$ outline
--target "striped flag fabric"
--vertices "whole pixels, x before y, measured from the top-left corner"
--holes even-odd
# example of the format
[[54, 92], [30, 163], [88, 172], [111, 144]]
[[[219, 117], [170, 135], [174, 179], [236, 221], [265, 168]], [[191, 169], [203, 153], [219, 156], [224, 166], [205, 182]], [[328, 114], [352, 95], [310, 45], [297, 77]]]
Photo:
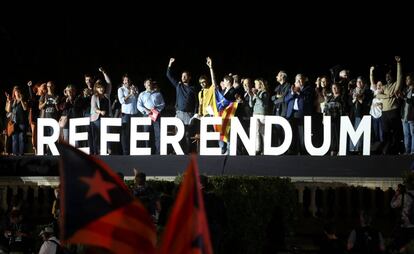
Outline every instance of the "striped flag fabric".
[[228, 142], [230, 132], [231, 122], [231, 118], [234, 117], [238, 104], [237, 102], [233, 102], [226, 99], [223, 94], [221, 94], [216, 88], [214, 95], [214, 101], [217, 103], [213, 103], [213, 108], [214, 116], [217, 117], [221, 117], [222, 119], [222, 126], [218, 125], [214, 126], [215, 130], [215, 131], [220, 133], [220, 140], [225, 141], [223, 142]]
[[181, 185], [164, 232], [162, 244], [160, 248], [159, 254], [213, 254], [210, 238], [208, 225], [205, 211], [203, 198], [200, 185], [198, 169], [195, 155], [192, 155], [190, 163], [184, 175], [184, 179]]
[[132, 195], [129, 189], [118, 176], [103, 162], [97, 158], [90, 156], [67, 144], [57, 144], [61, 157], [60, 168], [61, 208], [60, 221], [61, 233], [60, 240], [66, 243], [93, 245], [107, 249], [114, 253], [130, 254], [134, 253], [145, 254], [156, 254], [156, 230], [151, 217], [144, 206], [136, 199]]

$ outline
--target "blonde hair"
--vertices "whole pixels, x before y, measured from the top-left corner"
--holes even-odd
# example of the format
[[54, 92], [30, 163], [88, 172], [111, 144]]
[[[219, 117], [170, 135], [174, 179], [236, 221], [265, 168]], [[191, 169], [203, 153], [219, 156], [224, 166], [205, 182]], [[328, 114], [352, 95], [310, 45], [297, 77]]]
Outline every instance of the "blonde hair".
[[16, 99], [15, 94], [16, 91], [18, 91], [22, 97], [22, 95], [21, 90], [19, 86], [14, 86], [12, 92], [12, 99], [15, 100]]
[[261, 90], [268, 92], [268, 88], [267, 81], [266, 83], [263, 79], [259, 78], [260, 79], [255, 79], [254, 82], [255, 84], [258, 83], [260, 87], [260, 91]]

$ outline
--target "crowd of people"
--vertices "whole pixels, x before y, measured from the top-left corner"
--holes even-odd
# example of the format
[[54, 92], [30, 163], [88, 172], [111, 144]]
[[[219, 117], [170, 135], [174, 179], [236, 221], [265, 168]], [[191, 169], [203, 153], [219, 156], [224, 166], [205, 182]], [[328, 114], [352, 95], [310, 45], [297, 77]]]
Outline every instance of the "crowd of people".
[[[329, 222], [324, 225], [323, 231], [323, 235], [318, 243], [320, 249], [320, 253], [340, 254], [351, 253], [360, 254], [371, 253], [375, 254], [386, 253], [412, 253], [414, 249], [413, 247], [414, 233], [414, 183], [413, 178], [414, 174], [410, 173], [404, 181], [406, 185], [400, 184], [390, 202], [390, 207], [395, 209], [397, 217], [396, 224], [392, 232], [382, 232], [380, 231], [378, 226], [373, 221], [374, 215], [365, 210], [361, 210], [359, 214], [359, 224], [351, 231], [346, 239], [340, 239], [337, 235], [334, 222]], [[390, 238], [384, 239], [383, 233], [385, 233]]]
[[[360, 210], [358, 223], [343, 239], [337, 235], [334, 221], [328, 221], [323, 227], [322, 236], [317, 239], [318, 253], [340, 254], [345, 253], [410, 253], [413, 247], [414, 233], [414, 173], [405, 180], [405, 185], [400, 184], [391, 200], [389, 206], [395, 209], [395, 214], [397, 218], [395, 227], [392, 232], [381, 232], [374, 221], [373, 213], [364, 210]], [[51, 212], [47, 217], [49, 223], [41, 226], [38, 221], [32, 217], [22, 197], [17, 195], [12, 198], [8, 211], [1, 216], [0, 233], [0, 253], [37, 253], [41, 254], [54, 253], [85, 253], [85, 246], [71, 245], [62, 245], [59, 240], [59, 226], [60, 204], [59, 185], [54, 191], [54, 199]], [[147, 183], [146, 174], [134, 169], [134, 182], [129, 186], [132, 195], [140, 200], [152, 217], [157, 233], [161, 235], [165, 227], [173, 204], [177, 186], [171, 185], [173, 189], [155, 189], [153, 185]], [[228, 212], [225, 204], [221, 198], [213, 192], [209, 191], [208, 176], [200, 175], [201, 189], [213, 248], [217, 253], [221, 248], [228, 225], [227, 216], [231, 216]], [[279, 234], [265, 231], [271, 241], [267, 247], [273, 250], [282, 251], [293, 247], [286, 245], [285, 238], [289, 236], [282, 226], [285, 218], [281, 213], [276, 214], [282, 217], [272, 218], [268, 225]], [[125, 177], [119, 172], [119, 176], [123, 181]], [[280, 222], [274, 222], [274, 219]]]
[[[41, 224], [39, 218], [35, 218], [27, 204], [25, 202], [22, 195], [17, 194], [12, 198], [9, 209], [4, 213], [0, 213], [0, 253], [36, 253], [43, 254], [66, 253], [96, 253], [84, 251], [85, 246], [71, 245], [62, 245], [59, 240], [60, 224], [59, 222], [61, 210], [60, 201], [60, 186], [54, 187], [54, 198], [50, 213], [44, 215], [45, 219], [40, 220], [48, 224]], [[172, 188], [158, 189], [153, 188], [147, 181], [146, 173], [133, 168], [134, 174], [133, 182], [126, 182], [132, 195], [136, 198], [143, 204], [151, 216], [159, 236], [161, 236], [167, 223], [169, 214], [174, 202], [174, 197], [177, 193], [177, 186], [171, 185]], [[217, 253], [223, 240], [223, 234], [227, 225], [226, 209], [223, 200], [214, 193], [209, 191], [209, 184], [207, 175], [200, 175], [200, 186], [204, 201], [208, 223], [210, 229], [213, 248]], [[123, 182], [125, 178], [121, 172], [117, 174]]]
[[[331, 116], [331, 140], [330, 155], [337, 155], [339, 148], [339, 131], [341, 116], [348, 116], [356, 129], [364, 116], [371, 115], [372, 123], [371, 147], [377, 154], [414, 154], [414, 146], [413, 73], [402, 74], [401, 57], [395, 57], [396, 66], [381, 72], [375, 67], [367, 68], [368, 77], [351, 75], [349, 69], [330, 68], [331, 75], [319, 75], [314, 82], [304, 74], [296, 74], [292, 80], [287, 72], [282, 70], [277, 73], [275, 83], [259, 78], [254, 79], [236, 74], [225, 75], [219, 82], [216, 78], [212, 58], [207, 58], [206, 66], [210, 74], [198, 76], [199, 87], [194, 84], [191, 74], [187, 71], [183, 71], [178, 79], [173, 72], [175, 59], [171, 58], [168, 64], [166, 73], [168, 85], [148, 78], [143, 83], [145, 90], [140, 91], [126, 73], [122, 78], [116, 94], [112, 93], [113, 83], [105, 69], [99, 68], [100, 76], [84, 74], [84, 86], [68, 84], [63, 91], [56, 91], [54, 82], [38, 83], [28, 82], [25, 89], [21, 86], [15, 86], [11, 91], [5, 91], [5, 114], [2, 118], [3, 139], [2, 143], [5, 154], [22, 155], [30, 150], [36, 153], [36, 123], [38, 118], [52, 118], [60, 122], [60, 140], [69, 141], [69, 118], [90, 117], [90, 124], [81, 130], [88, 133], [88, 140], [75, 144], [79, 147], [90, 147], [90, 154], [100, 154], [100, 122], [103, 117], [122, 117], [122, 127], [111, 127], [110, 132], [120, 134], [121, 143], [109, 143], [108, 154], [130, 155], [130, 127], [131, 117], [151, 117], [152, 124], [137, 131], [151, 132], [151, 139], [140, 146], [152, 147], [152, 154], [160, 154], [160, 117], [164, 115], [166, 104], [164, 100], [163, 86], [172, 85], [175, 90], [175, 116], [185, 124], [185, 134], [181, 144], [185, 154], [198, 150], [194, 144], [198, 133], [194, 118], [213, 116], [211, 108], [215, 91], [218, 90], [226, 100], [238, 102], [236, 114], [247, 134], [252, 120], [257, 125], [256, 141], [256, 154], [263, 154], [263, 143], [265, 115], [274, 115], [286, 118], [290, 123], [293, 133], [293, 140], [287, 154], [307, 154], [304, 144], [304, 116], [312, 116], [312, 142], [316, 148], [323, 144], [323, 116]], [[272, 145], [277, 146], [283, 142], [284, 136], [283, 129], [277, 125], [272, 127]], [[348, 141], [348, 154], [362, 154], [362, 141], [355, 144]], [[228, 154], [232, 140], [218, 142], [223, 154]], [[237, 142], [237, 155], [248, 154], [241, 142]], [[51, 135], [53, 130], [47, 126], [44, 131], [45, 135]], [[31, 133], [31, 146], [27, 140], [27, 132]]]

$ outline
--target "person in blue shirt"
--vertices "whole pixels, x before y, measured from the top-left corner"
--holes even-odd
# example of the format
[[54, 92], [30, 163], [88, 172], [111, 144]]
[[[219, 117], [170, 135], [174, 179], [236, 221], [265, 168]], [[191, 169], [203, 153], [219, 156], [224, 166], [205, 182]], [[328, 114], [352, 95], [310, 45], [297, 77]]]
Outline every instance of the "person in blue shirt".
[[138, 94], [138, 90], [132, 83], [127, 74], [125, 74], [122, 79], [123, 81], [122, 86], [117, 90], [118, 95], [118, 99], [121, 105], [122, 119], [122, 128], [121, 139], [122, 151], [123, 155], [129, 155], [130, 151], [130, 121], [131, 117], [137, 116], [138, 111], [136, 106], [137, 102]]
[[[138, 99], [137, 105], [137, 109], [141, 112], [144, 117], [152, 115], [152, 125], [144, 125], [144, 132], [152, 131], [154, 135], [155, 154], [160, 154], [160, 115], [161, 111], [165, 108], [165, 104], [164, 99], [162, 95], [157, 88], [157, 83], [148, 78], [144, 83], [144, 86], [146, 90], [140, 93]], [[146, 147], [150, 146], [149, 141], [146, 141]]]

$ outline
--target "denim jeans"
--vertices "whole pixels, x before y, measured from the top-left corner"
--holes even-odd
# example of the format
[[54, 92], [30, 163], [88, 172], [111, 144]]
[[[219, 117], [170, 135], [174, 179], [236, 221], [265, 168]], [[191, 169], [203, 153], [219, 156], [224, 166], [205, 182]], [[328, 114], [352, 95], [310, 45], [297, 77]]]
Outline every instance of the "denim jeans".
[[[361, 147], [361, 138], [360, 138], [355, 146], [349, 138], [349, 151], [354, 152], [358, 152], [362, 150]], [[354, 125], [353, 125], [355, 130], [357, 129], [361, 121], [361, 117], [355, 117]]]
[[185, 128], [184, 138], [180, 141], [180, 143], [183, 149], [184, 154], [189, 154], [191, 151], [191, 142], [189, 130], [189, 123], [191, 118], [193, 117], [194, 113], [190, 112], [185, 112], [177, 110], [176, 112], [176, 116], [175, 117], [180, 119], [184, 124]]
[[63, 133], [63, 139], [64, 141], [69, 143], [69, 129], [64, 128], [62, 129]]
[[24, 153], [25, 144], [24, 142], [24, 138], [26, 127], [24, 124], [16, 124], [15, 130], [13, 134], [12, 135], [12, 153], [15, 155], [23, 155]]
[[405, 153], [409, 154], [413, 154], [414, 152], [414, 122], [412, 121], [402, 121], [404, 137]]
[[193, 117], [194, 113], [190, 112], [185, 112], [177, 110], [176, 113], [176, 117], [183, 121], [184, 125], [188, 125], [190, 121], [191, 118]]

